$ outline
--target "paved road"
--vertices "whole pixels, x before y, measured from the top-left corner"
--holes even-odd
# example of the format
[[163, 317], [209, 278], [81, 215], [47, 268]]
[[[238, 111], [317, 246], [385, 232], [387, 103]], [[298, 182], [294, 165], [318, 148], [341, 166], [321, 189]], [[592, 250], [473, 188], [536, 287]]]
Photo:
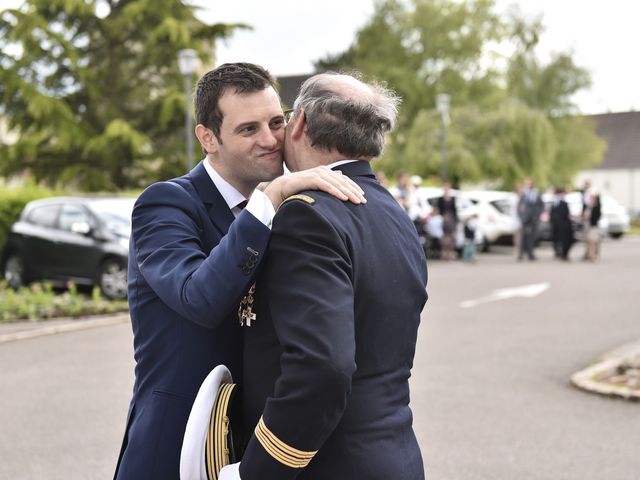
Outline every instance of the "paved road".
[[[569, 386], [569, 375], [593, 361], [603, 352], [640, 337], [638, 314], [640, 255], [640, 238], [605, 243], [603, 260], [596, 264], [554, 262], [546, 249], [537, 263], [516, 263], [504, 251], [482, 256], [476, 265], [433, 262], [430, 267], [430, 300], [424, 313], [412, 383], [416, 430], [421, 443], [430, 480], [565, 480], [640, 480], [640, 404], [588, 394]], [[131, 335], [128, 324], [119, 325], [0, 344], [0, 479], [110, 479], [117, 456], [132, 384]], [[549, 289], [532, 298], [513, 298], [461, 309], [460, 302], [489, 296], [497, 289], [549, 282]]]
[[[423, 317], [412, 387], [416, 426], [430, 480], [564, 480], [640, 480], [640, 404], [596, 396], [573, 388], [569, 383], [570, 374], [588, 365], [601, 354], [620, 345], [640, 338], [640, 315], [638, 311], [640, 292], [640, 239], [625, 239], [620, 242], [605, 242], [602, 262], [591, 264], [579, 260], [566, 264], [553, 261], [549, 250], [542, 250], [537, 263], [519, 263], [504, 255], [494, 254], [482, 256], [476, 265], [432, 263], [430, 271], [430, 299]], [[485, 297], [498, 289], [547, 282], [550, 288], [535, 298], [519, 298], [483, 304], [469, 309], [459, 308], [462, 301]], [[577, 245], [573, 256], [582, 256], [582, 245]]]

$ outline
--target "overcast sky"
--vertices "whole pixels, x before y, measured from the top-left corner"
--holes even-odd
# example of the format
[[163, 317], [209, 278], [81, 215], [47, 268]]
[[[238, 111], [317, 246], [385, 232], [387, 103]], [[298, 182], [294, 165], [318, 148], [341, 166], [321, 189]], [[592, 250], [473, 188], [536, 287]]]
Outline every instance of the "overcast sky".
[[[218, 62], [235, 61], [248, 61], [261, 64], [277, 75], [310, 73], [313, 61], [329, 53], [336, 53], [345, 50], [353, 40], [357, 30], [364, 25], [373, 10], [373, 0], [190, 0], [204, 7], [199, 17], [208, 23], [225, 22], [243, 22], [253, 26], [255, 30], [239, 32], [219, 48]], [[542, 14], [547, 28], [540, 50], [546, 55], [551, 51], [571, 50], [578, 65], [586, 67], [592, 73], [593, 87], [577, 96], [576, 100], [583, 114], [640, 109], [640, 52], [640, 0], [497, 0], [500, 10], [516, 2], [527, 15]], [[0, 8], [18, 5], [20, 0], [0, 0]]]
[[[625, 111], [640, 108], [640, 0], [498, 0], [497, 4], [502, 11], [515, 2], [528, 15], [542, 14], [546, 29], [540, 47], [542, 56], [552, 51], [574, 51], [576, 64], [587, 68], [592, 74], [593, 88], [577, 95], [576, 100], [583, 113], [595, 113]], [[356, 32], [366, 21], [373, 10], [374, 0], [224, 0], [197, 0], [192, 3], [206, 6], [200, 17], [208, 22], [244, 22], [252, 25], [255, 30], [238, 32], [227, 42], [219, 47], [219, 63], [230, 61], [249, 61], [265, 65], [274, 75], [311, 73], [313, 61], [329, 53], [341, 52], [350, 45]]]

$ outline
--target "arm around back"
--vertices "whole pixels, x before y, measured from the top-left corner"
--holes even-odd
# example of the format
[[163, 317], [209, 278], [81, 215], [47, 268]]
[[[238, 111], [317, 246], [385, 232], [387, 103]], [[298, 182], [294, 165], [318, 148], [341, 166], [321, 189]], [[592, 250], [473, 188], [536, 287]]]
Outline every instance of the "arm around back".
[[215, 328], [237, 308], [239, 299], [245, 294], [252, 282], [257, 267], [262, 260], [270, 235], [270, 229], [248, 212], [242, 212], [225, 234], [215, 228], [208, 217], [209, 213], [186, 189], [172, 182], [160, 182], [145, 190], [136, 203], [132, 216], [132, 237], [130, 259], [136, 262], [141, 274], [160, 299], [180, 315], [204, 327]]

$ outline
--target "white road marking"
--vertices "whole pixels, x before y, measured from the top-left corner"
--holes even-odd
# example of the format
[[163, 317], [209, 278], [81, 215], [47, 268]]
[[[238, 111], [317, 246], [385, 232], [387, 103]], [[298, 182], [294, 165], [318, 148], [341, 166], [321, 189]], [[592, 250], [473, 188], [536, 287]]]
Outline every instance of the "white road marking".
[[483, 304], [520, 297], [525, 298], [532, 298], [538, 296], [550, 287], [550, 282], [544, 282], [542, 283], [533, 284], [496, 290], [491, 294], [487, 296], [471, 300], [464, 301], [459, 304], [460, 308], [471, 308]]

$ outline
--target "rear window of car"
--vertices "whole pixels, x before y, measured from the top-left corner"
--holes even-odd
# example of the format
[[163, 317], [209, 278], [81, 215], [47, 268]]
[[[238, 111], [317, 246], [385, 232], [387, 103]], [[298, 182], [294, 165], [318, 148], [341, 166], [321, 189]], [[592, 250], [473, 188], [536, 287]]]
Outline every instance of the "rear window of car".
[[26, 218], [27, 221], [35, 225], [46, 227], [53, 227], [56, 222], [58, 213], [60, 206], [58, 205], [45, 205], [33, 208], [28, 214]]

